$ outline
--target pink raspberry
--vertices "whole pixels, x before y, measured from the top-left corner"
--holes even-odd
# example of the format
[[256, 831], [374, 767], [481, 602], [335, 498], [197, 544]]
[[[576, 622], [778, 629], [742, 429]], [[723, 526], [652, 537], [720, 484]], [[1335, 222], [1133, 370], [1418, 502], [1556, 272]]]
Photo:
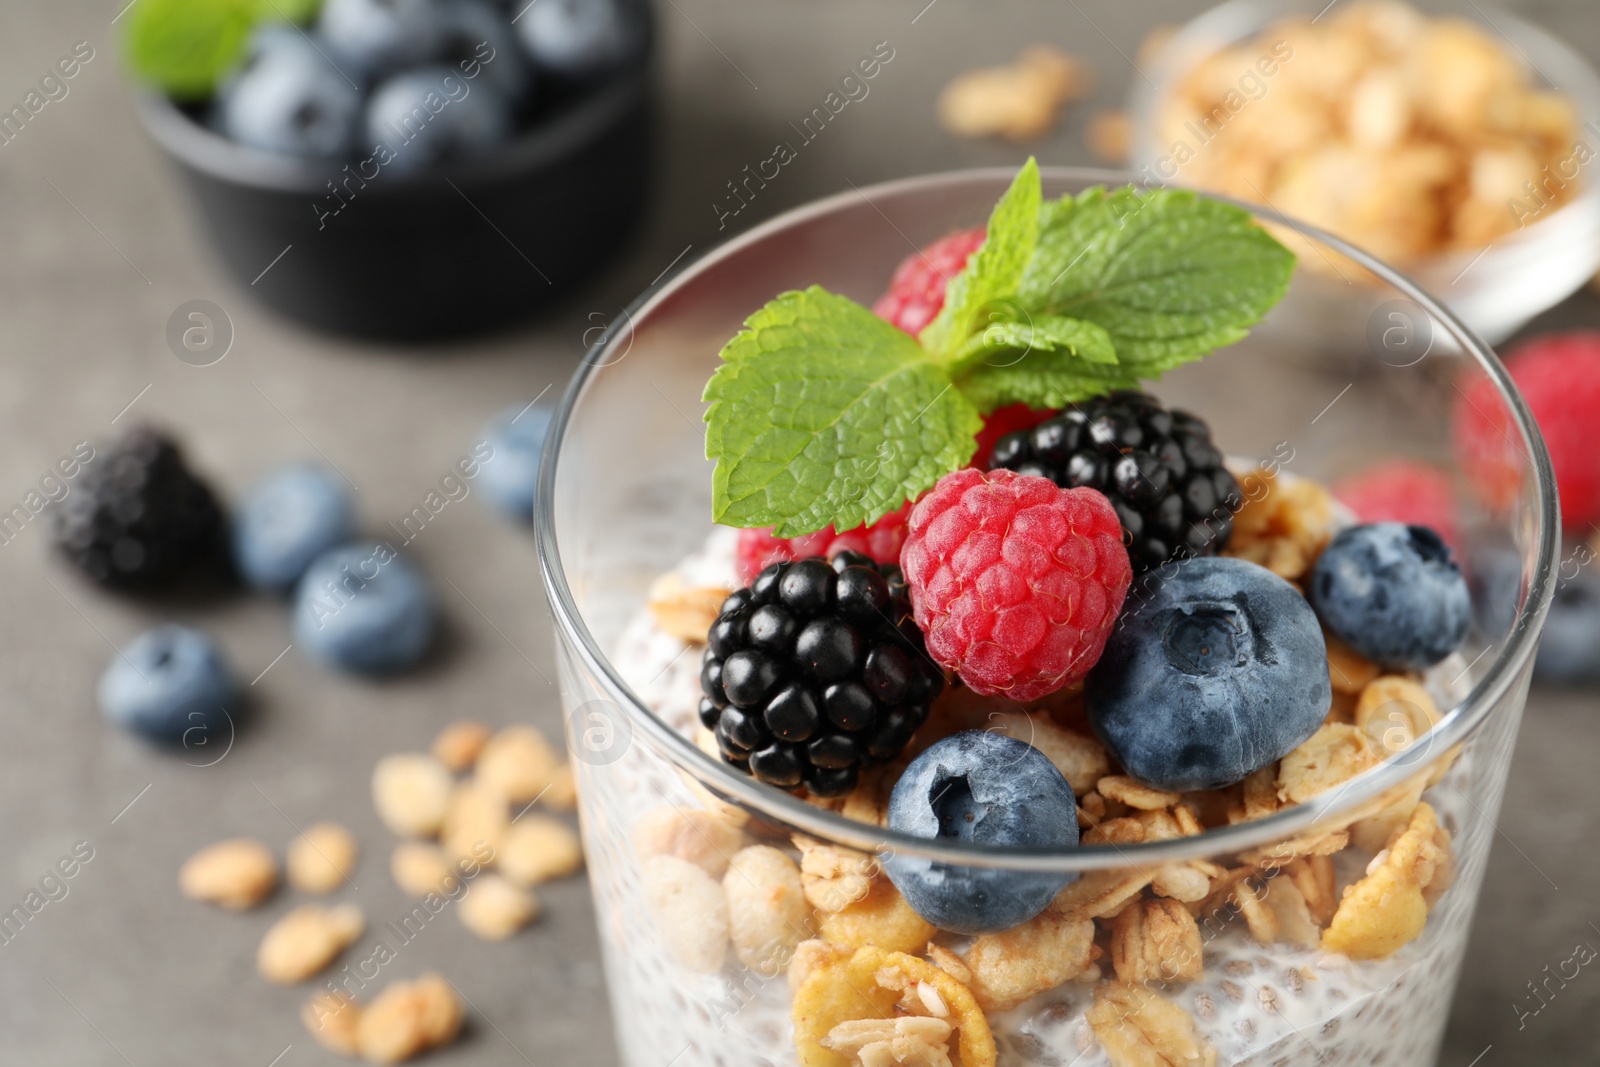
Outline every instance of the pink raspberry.
[[[1559, 491], [1563, 523], [1569, 530], [1583, 534], [1600, 521], [1600, 452], [1595, 445], [1595, 427], [1600, 424], [1600, 332], [1579, 331], [1538, 337], [1521, 345], [1506, 357], [1506, 364], [1540, 427], [1550, 454]], [[1464, 464], [1491, 503], [1506, 503], [1515, 493], [1526, 464], [1510, 415], [1487, 379], [1480, 379], [1466, 390], [1457, 411], [1456, 440]]]
[[1453, 487], [1445, 472], [1431, 465], [1408, 460], [1398, 459], [1379, 463], [1358, 474], [1340, 480], [1333, 487], [1334, 495], [1354, 512], [1362, 522], [1395, 521], [1431, 527], [1453, 547], [1457, 546], [1455, 518], [1456, 502]]
[[748, 585], [768, 564], [815, 556], [830, 558], [839, 552], [849, 550], [863, 553], [879, 563], [897, 563], [905, 537], [911, 504], [907, 504], [870, 525], [836, 533], [831, 525], [813, 533], [790, 539], [774, 538], [770, 528], [740, 529], [737, 545], [737, 566], [740, 580]]
[[947, 475], [914, 507], [901, 559], [916, 619], [933, 659], [955, 670], [975, 694], [1034, 700], [1081, 680], [1100, 657], [1131, 582], [1131, 567], [1118, 518], [1106, 496], [1090, 488], [1062, 489], [1048, 479], [1005, 470], [985, 471], [968, 468]]
[[953, 233], [906, 257], [895, 270], [888, 290], [876, 303], [873, 310], [879, 316], [915, 337], [931, 322], [943, 306], [946, 286], [949, 280], [959, 274], [972, 254], [984, 243], [986, 232], [984, 226]]

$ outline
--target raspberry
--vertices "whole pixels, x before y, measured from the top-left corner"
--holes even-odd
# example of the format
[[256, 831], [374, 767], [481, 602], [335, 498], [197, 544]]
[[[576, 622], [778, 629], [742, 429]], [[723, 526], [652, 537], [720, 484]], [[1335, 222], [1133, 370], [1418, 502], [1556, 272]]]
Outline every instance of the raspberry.
[[839, 796], [854, 789], [862, 765], [898, 757], [945, 685], [943, 675], [928, 658], [912, 619], [904, 581], [897, 566], [879, 566], [857, 552], [843, 551], [829, 563], [817, 558], [772, 563], [747, 587], [727, 597], [709, 631], [701, 675], [700, 722], [714, 733], [723, 760], [785, 790], [803, 786], [816, 796]]
[[1455, 521], [1456, 503], [1453, 488], [1447, 475], [1437, 467], [1409, 460], [1398, 459], [1379, 463], [1358, 474], [1340, 480], [1333, 487], [1334, 495], [1355, 513], [1363, 523], [1394, 521], [1430, 527], [1453, 547], [1457, 546]]
[[969, 467], [946, 476], [914, 507], [902, 559], [916, 622], [926, 636], [927, 650], [934, 659], [955, 671], [976, 694], [1022, 701], [1037, 699], [1082, 679], [1099, 659], [1130, 584], [1132, 571], [1116, 512], [1103, 494], [1090, 488], [1062, 489], [1048, 479], [1004, 470], [981, 471]]
[[942, 309], [947, 282], [960, 272], [971, 255], [985, 242], [986, 229], [980, 227], [953, 233], [934, 242], [919, 252], [906, 257], [895, 270], [888, 290], [874, 306], [874, 313], [916, 337]]
[[838, 534], [831, 525], [814, 533], [788, 539], [773, 537], [771, 528], [741, 529], [737, 541], [737, 566], [739, 579], [748, 584], [765, 568], [775, 562], [786, 562], [813, 556], [829, 559], [844, 551], [860, 553], [878, 564], [897, 564], [904, 539], [911, 505], [907, 504], [869, 526], [859, 527]]
[[160, 584], [197, 565], [216, 565], [224, 527], [223, 513], [210, 489], [187, 469], [176, 444], [152, 429], [139, 427], [88, 465], [80, 488], [62, 501], [56, 514], [53, 533], [56, 546], [91, 579], [113, 587], [148, 587]]
[[1211, 440], [1209, 428], [1201, 419], [1181, 411], [1167, 412], [1154, 398], [1136, 391], [1120, 391], [1065, 409], [1029, 429], [1010, 433], [996, 441], [988, 466], [1048, 478], [1064, 488], [1090, 487], [1106, 494], [1118, 514], [1134, 568], [1142, 573], [1173, 559], [1212, 555], [1226, 545], [1232, 533], [1232, 514], [1243, 503], [1239, 488]]
[[[1594, 447], [1594, 429], [1600, 422], [1600, 332], [1579, 332], [1542, 336], [1520, 346], [1506, 357], [1507, 366], [1543, 433], [1557, 480], [1564, 525], [1573, 532], [1584, 533], [1600, 521], [1600, 454]], [[1508, 411], [1488, 379], [1480, 379], [1467, 389], [1457, 410], [1456, 441], [1463, 463], [1490, 503], [1506, 503], [1514, 494], [1528, 464]]]

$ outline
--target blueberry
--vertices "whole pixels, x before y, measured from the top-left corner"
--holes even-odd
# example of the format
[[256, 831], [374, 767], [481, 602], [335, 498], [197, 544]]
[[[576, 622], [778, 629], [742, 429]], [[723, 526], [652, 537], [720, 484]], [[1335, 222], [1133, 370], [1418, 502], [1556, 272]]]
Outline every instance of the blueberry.
[[487, 451], [489, 455], [481, 461], [479, 484], [487, 501], [501, 514], [516, 521], [531, 522], [542, 451], [552, 417], [550, 406], [536, 403], [518, 405], [504, 410], [483, 429], [481, 440], [473, 452]]
[[319, 30], [328, 42], [334, 58], [353, 75], [377, 76], [425, 61], [440, 50], [445, 27], [440, 6], [432, 0], [326, 0], [320, 13]]
[[1311, 606], [1291, 584], [1262, 567], [1236, 558], [1208, 557], [1173, 562], [1150, 571], [1136, 582], [1102, 656], [1086, 680], [1086, 709], [1094, 729], [1130, 775], [1154, 787], [1179, 791], [1213, 789], [1232, 784], [1278, 759], [1310, 737], [1323, 722], [1332, 700], [1325, 641]]
[[[1042, 849], [1076, 847], [1079, 835], [1074, 794], [1068, 782], [1044, 755], [1026, 743], [995, 732], [974, 730], [956, 734], [937, 742], [911, 762], [893, 788], [888, 808], [889, 828], [926, 839]], [[1019, 925], [1040, 913], [1071, 879], [1071, 875], [945, 865], [894, 852], [884, 859], [886, 873], [914, 912], [941, 929], [965, 935], [1000, 931]]]
[[224, 135], [242, 144], [278, 153], [322, 159], [340, 158], [351, 152], [361, 110], [361, 90], [296, 30], [276, 25], [257, 34], [241, 67], [219, 91], [214, 122]]
[[365, 123], [367, 141], [386, 144], [394, 154], [382, 166], [393, 173], [415, 173], [441, 161], [482, 155], [506, 142], [513, 128], [511, 103], [491, 82], [466, 80], [462, 75], [441, 66], [424, 66], [393, 76], [376, 87], [367, 104]]
[[208, 634], [186, 627], [168, 624], [141, 635], [115, 655], [99, 684], [98, 700], [105, 717], [152, 740], [192, 748], [215, 740], [219, 748], [232, 736], [231, 712], [238, 710], [242, 692], [216, 643]]
[[1571, 577], [1558, 580], [1534, 668], [1535, 678], [1541, 682], [1560, 685], [1585, 685], [1600, 682], [1600, 573], [1592, 562]]
[[1429, 527], [1384, 522], [1341, 529], [1321, 555], [1310, 579], [1308, 598], [1325, 626], [1361, 654], [1388, 669], [1421, 670], [1441, 661], [1463, 643], [1470, 627], [1472, 607], [1468, 586], [1446, 543]]
[[232, 540], [235, 563], [242, 577], [258, 588], [276, 590], [291, 587], [318, 554], [352, 537], [355, 517], [343, 480], [322, 468], [300, 464], [280, 469], [256, 484], [243, 499], [233, 517]]
[[515, 24], [523, 45], [537, 69], [567, 80], [588, 80], [625, 64], [640, 52], [645, 40], [644, 10], [635, 0], [541, 0], [528, 6]]
[[296, 588], [293, 618], [295, 641], [313, 657], [329, 665], [362, 673], [386, 673], [413, 665], [428, 648], [436, 628], [436, 601], [419, 571], [384, 542], [356, 542], [325, 552], [312, 562]]
[[439, 6], [440, 40], [433, 57], [469, 80], [480, 77], [497, 88], [506, 99], [514, 104], [526, 101], [532, 82], [532, 76], [527, 60], [517, 47], [514, 30], [506, 16], [481, 0], [449, 0]]

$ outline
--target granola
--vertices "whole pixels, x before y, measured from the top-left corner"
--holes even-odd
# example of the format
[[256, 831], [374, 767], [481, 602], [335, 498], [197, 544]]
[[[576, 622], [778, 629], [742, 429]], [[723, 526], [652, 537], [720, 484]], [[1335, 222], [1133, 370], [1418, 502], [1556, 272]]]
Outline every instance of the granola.
[[661, 630], [688, 643], [703, 644], [710, 626], [716, 619], [720, 606], [734, 590], [717, 587], [689, 587], [677, 572], [668, 572], [657, 579], [648, 592], [647, 606]]
[[787, 854], [769, 845], [755, 845], [738, 852], [732, 859], [722, 883], [727, 903], [731, 938], [737, 958], [763, 975], [775, 974], [784, 967], [798, 944], [810, 933], [810, 911], [802, 890], [800, 870]]
[[187, 860], [179, 870], [179, 885], [182, 892], [192, 899], [213, 903], [232, 910], [248, 909], [264, 901], [277, 886], [279, 874], [276, 860], [266, 846], [252, 839], [239, 838], [221, 841], [198, 851]]
[[1193, 1019], [1178, 1006], [1140, 985], [1108, 980], [1095, 987], [1093, 1005], [1086, 1014], [1089, 1024], [1114, 1067], [1214, 1067], [1217, 1061], [1216, 1050], [1199, 1036]]
[[1035, 995], [1058, 986], [1080, 974], [1093, 961], [1095, 926], [1088, 918], [1069, 918], [1054, 905], [1033, 919], [1013, 929], [977, 937], [963, 959], [972, 976], [971, 987], [981, 1006], [988, 1011], [1007, 1011]]
[[1445, 856], [1436, 839], [1438, 825], [1432, 806], [1420, 803], [1408, 826], [1386, 850], [1373, 859], [1366, 877], [1346, 889], [1322, 941], [1322, 947], [1360, 959], [1382, 958], [1417, 937], [1425, 925], [1429, 906], [1423, 891], [1434, 879]]
[[1131, 983], [1158, 982], [1185, 982], [1199, 979], [1203, 972], [1201, 935], [1195, 919], [1180, 903], [1171, 900], [1147, 899], [1123, 910], [1111, 924], [1111, 958], [1113, 969], [1120, 980]]

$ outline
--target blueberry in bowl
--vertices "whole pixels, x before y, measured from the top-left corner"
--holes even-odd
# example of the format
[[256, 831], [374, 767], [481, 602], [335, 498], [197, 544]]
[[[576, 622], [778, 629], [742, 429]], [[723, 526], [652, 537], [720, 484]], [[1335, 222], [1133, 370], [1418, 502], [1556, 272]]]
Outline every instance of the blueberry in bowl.
[[216, 130], [235, 142], [271, 152], [309, 158], [342, 159], [353, 149], [355, 124], [362, 108], [362, 94], [358, 85], [345, 77], [309, 40], [289, 27], [273, 26], [256, 35], [239, 70], [219, 94], [211, 120]]
[[[888, 804], [888, 828], [924, 838], [1043, 849], [1069, 848], [1078, 845], [1079, 831], [1074, 793], [1060, 771], [1036, 748], [1001, 733], [971, 729], [936, 742], [911, 762], [895, 784]], [[1074, 876], [948, 865], [892, 852], [883, 859], [885, 872], [911, 908], [933, 925], [953, 933], [974, 934], [1010, 929], [1038, 915]]]
[[1134, 586], [1118, 625], [1086, 682], [1085, 707], [1095, 732], [1132, 777], [1155, 788], [1178, 791], [1213, 789], [1230, 785], [1283, 757], [1311, 736], [1323, 722], [1332, 698], [1325, 639], [1310, 605], [1294, 586], [1261, 566], [1237, 558], [1209, 557], [1178, 561], [1154, 570]]
[[478, 0], [286, 0], [217, 0], [204, 20], [186, 0], [143, 0], [130, 12], [129, 65], [147, 86], [138, 103], [146, 128], [172, 161], [232, 276], [272, 308], [317, 328], [378, 339], [421, 340], [487, 331], [531, 313], [588, 277], [628, 239], [643, 212], [653, 124], [649, 101], [653, 19], [648, 0], [581, 0], [568, 6], [568, 21], [531, 35], [505, 6]]

